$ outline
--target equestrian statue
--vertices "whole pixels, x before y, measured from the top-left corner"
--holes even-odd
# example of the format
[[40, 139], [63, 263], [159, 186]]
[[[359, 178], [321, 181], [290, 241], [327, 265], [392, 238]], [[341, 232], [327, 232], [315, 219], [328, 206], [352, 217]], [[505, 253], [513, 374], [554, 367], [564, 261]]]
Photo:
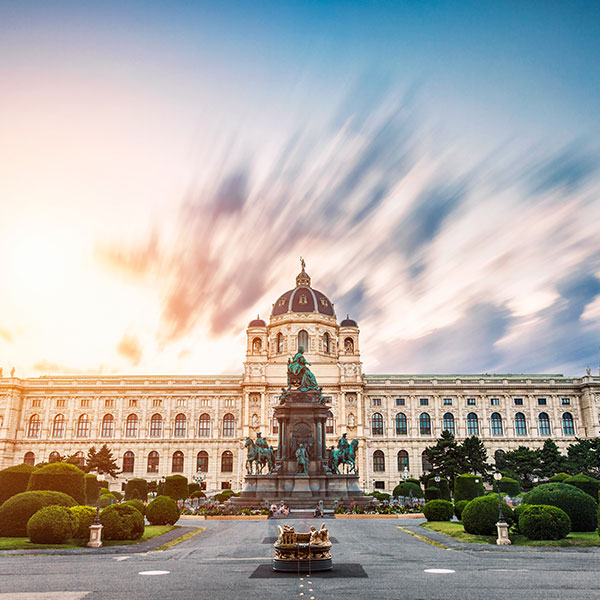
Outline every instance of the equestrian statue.
[[358, 446], [358, 440], [356, 439], [352, 440], [352, 442], [348, 442], [346, 433], [344, 433], [338, 442], [337, 449], [331, 448], [330, 453], [330, 463], [329, 467], [332, 472], [336, 474], [341, 474], [339, 467], [345, 465], [346, 465], [346, 473], [358, 473], [356, 465], [356, 458]]
[[[248, 474], [262, 474], [265, 466], [266, 466], [269, 474], [273, 472], [275, 464], [275, 452], [272, 446], [269, 446], [267, 440], [263, 438], [261, 432], [257, 432], [257, 440], [253, 441], [250, 437], [246, 438], [244, 445], [247, 449], [246, 469]], [[255, 467], [253, 470], [253, 464]]]

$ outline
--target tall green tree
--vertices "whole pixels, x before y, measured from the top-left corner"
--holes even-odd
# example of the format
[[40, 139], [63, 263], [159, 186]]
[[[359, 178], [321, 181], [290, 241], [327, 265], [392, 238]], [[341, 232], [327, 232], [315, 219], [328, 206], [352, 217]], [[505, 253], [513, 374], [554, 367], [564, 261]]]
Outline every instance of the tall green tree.
[[112, 452], [105, 443], [97, 452], [93, 446], [89, 449], [87, 457], [86, 466], [86, 471], [100, 471], [113, 477], [114, 477], [119, 473], [119, 469], [117, 463], [113, 457]]
[[463, 473], [481, 474], [484, 478], [490, 474], [491, 468], [488, 462], [488, 456], [487, 451], [482, 441], [477, 436], [473, 435], [465, 439], [462, 444], [461, 448], [463, 459], [464, 468]]
[[558, 473], [563, 471], [566, 465], [566, 457], [561, 454], [555, 442], [550, 438], [545, 440], [543, 447], [537, 451], [540, 473], [544, 478], [549, 478]]
[[497, 466], [502, 472], [507, 472], [519, 480], [522, 489], [527, 490], [532, 488], [534, 478], [541, 476], [540, 464], [537, 452], [525, 446], [520, 446], [516, 449], [505, 453], [497, 458]]
[[462, 448], [456, 441], [453, 434], [448, 431], [444, 430], [435, 445], [425, 448], [424, 454], [431, 467], [431, 474], [440, 476], [446, 479], [453, 485], [455, 476], [464, 472], [465, 466], [465, 459]]
[[572, 474], [582, 473], [595, 478], [600, 478], [600, 438], [595, 438], [591, 439], [579, 439], [568, 447], [567, 452], [567, 471]]

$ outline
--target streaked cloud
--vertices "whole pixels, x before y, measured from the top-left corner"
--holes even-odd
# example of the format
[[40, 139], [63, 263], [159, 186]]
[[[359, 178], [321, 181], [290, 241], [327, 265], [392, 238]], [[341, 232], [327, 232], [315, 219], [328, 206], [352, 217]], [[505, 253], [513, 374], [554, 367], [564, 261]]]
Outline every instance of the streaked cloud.
[[127, 359], [133, 366], [138, 365], [142, 356], [142, 350], [139, 342], [137, 338], [131, 335], [125, 334], [116, 347], [117, 352], [123, 357]]

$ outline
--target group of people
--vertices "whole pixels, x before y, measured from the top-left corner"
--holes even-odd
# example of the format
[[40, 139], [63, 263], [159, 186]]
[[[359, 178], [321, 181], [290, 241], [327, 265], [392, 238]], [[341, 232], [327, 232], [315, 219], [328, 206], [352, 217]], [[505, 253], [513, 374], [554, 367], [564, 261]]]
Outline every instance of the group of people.
[[289, 508], [282, 500], [279, 505], [273, 503], [270, 508], [270, 517], [281, 516], [287, 516], [291, 510]]

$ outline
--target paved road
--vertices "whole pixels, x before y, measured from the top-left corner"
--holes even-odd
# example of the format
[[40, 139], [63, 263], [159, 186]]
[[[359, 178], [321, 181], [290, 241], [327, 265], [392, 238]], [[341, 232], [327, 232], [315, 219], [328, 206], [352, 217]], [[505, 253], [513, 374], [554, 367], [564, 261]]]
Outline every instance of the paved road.
[[[87, 556], [0, 556], [0, 600], [115, 600], [128, 599], [201, 600], [272, 599], [323, 600], [347, 598], [449, 600], [481, 599], [490, 600], [514, 598], [530, 600], [600, 599], [600, 553], [566, 552], [488, 552], [441, 549], [400, 531], [396, 525], [408, 525], [401, 520], [328, 520], [326, 525], [339, 542], [333, 546], [334, 564], [360, 563], [367, 574], [367, 578], [313, 577], [291, 575], [262, 578], [249, 578], [259, 564], [269, 565], [273, 547], [262, 542], [265, 537], [276, 536], [278, 521], [210, 521], [199, 523], [208, 529], [167, 551], [115, 556], [107, 555]], [[315, 522], [293, 521], [298, 530], [303, 530]], [[454, 572], [444, 574], [428, 573], [425, 569], [446, 569]], [[146, 571], [169, 571], [165, 574], [140, 575]]]

